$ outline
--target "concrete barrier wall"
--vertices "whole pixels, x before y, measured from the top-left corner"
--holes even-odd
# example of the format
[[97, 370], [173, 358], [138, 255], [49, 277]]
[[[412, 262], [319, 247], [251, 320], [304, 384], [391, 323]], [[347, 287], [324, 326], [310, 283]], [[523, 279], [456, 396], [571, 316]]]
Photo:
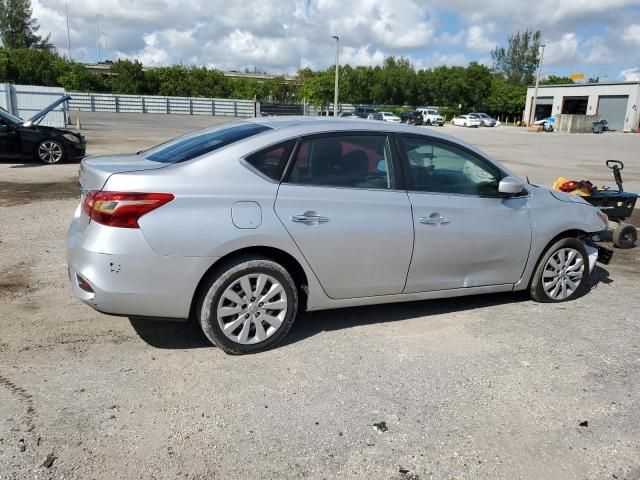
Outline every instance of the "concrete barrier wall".
[[581, 115], [559, 114], [558, 113], [556, 122], [555, 131], [562, 133], [592, 133], [592, 123], [598, 121], [598, 115]]
[[146, 113], [225, 116], [254, 117], [254, 100], [221, 99], [185, 97], [146, 96], [101, 94], [73, 92], [68, 94], [73, 98], [69, 101], [69, 110], [96, 112], [129, 113]]

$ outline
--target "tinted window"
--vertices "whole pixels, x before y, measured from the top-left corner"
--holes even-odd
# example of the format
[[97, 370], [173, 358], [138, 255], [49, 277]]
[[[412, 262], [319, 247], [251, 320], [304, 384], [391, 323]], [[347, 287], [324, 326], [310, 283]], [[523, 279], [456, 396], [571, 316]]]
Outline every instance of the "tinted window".
[[393, 189], [393, 171], [388, 137], [384, 135], [346, 135], [342, 136], [327, 137], [305, 140], [301, 141], [288, 182], [309, 185], [359, 188]]
[[262, 132], [271, 129], [263, 125], [251, 123], [234, 123], [192, 133], [167, 142], [144, 152], [144, 157], [149, 160], [165, 163], [177, 163], [187, 161]]
[[260, 172], [273, 180], [278, 181], [280, 180], [290, 154], [292, 149], [295, 144], [295, 139], [291, 141], [269, 147], [246, 157], [245, 161]]
[[472, 154], [453, 145], [435, 142], [427, 138], [410, 137], [405, 138], [404, 142], [409, 163], [412, 186], [413, 191], [490, 196], [496, 195], [501, 174], [498, 168], [484, 161]]

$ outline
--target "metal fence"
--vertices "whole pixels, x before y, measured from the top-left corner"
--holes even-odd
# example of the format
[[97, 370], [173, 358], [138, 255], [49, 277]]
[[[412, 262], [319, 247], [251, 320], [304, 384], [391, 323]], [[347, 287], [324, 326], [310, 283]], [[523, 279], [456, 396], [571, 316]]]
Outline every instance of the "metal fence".
[[251, 100], [219, 99], [209, 98], [181, 97], [153, 96], [122, 95], [70, 92], [71, 98], [68, 106], [69, 110], [93, 112], [136, 113], [180, 114], [189, 115], [207, 115], [245, 117], [254, 117], [256, 110], [256, 103]]
[[[27, 120], [44, 108], [52, 103], [56, 100], [65, 95], [64, 89], [56, 87], [51, 87], [20, 85], [16, 85], [4, 83], [0, 85], [0, 106], [13, 115], [21, 118]], [[66, 124], [66, 112], [64, 103], [52, 111], [48, 113], [40, 123], [42, 125], [56, 127], [64, 127]]]

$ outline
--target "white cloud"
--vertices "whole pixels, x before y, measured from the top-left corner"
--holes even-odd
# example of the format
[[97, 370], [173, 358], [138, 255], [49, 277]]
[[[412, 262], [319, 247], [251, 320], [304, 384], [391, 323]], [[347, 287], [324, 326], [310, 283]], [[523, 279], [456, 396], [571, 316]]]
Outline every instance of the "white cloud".
[[352, 47], [345, 47], [341, 53], [340, 62], [343, 66], [345, 64], [356, 65], [373, 66], [382, 64], [385, 57], [384, 52], [377, 50], [371, 52], [368, 45], [356, 49]]
[[575, 33], [566, 33], [557, 41], [547, 42], [544, 54], [544, 58], [543, 60], [545, 65], [554, 65], [571, 66], [575, 63], [579, 56], [578, 48], [579, 40]]
[[639, 67], [635, 67], [633, 68], [629, 68], [621, 71], [619, 75], [620, 79], [624, 81], [640, 81], [640, 69]]
[[625, 29], [623, 35], [623, 39], [628, 42], [635, 44], [640, 45], [640, 24], [632, 24]]
[[[188, 0], [85, 0], [69, 3], [70, 32], [73, 58], [85, 61], [95, 61], [97, 57], [97, 33], [96, 16], [101, 15], [100, 30], [108, 34], [109, 49], [105, 52], [103, 39], [102, 58], [138, 58], [147, 65], [166, 65], [177, 63], [209, 65], [225, 69], [261, 68], [273, 72], [292, 72], [305, 65], [322, 69], [334, 63], [335, 47], [331, 34], [339, 33], [342, 63], [369, 65], [378, 64], [388, 55], [409, 57], [416, 66], [465, 65], [471, 60], [489, 63], [489, 51], [498, 43], [505, 44], [507, 35], [527, 28], [542, 29], [547, 47], [545, 54], [545, 74], [560, 73], [583, 68], [588, 65], [606, 65], [607, 72], [612, 78], [627, 66], [640, 64], [640, 0], [538, 0], [534, 2], [487, 0], [472, 3], [467, 0], [363, 0], [354, 3], [341, 0]], [[32, 0], [34, 12], [42, 26], [40, 33], [51, 33], [51, 39], [61, 52], [67, 51], [65, 0]]]
[[466, 36], [466, 46], [471, 49], [477, 51], [488, 52], [496, 46], [496, 42], [490, 40], [487, 35], [487, 30], [494, 30], [491, 24], [483, 26], [477, 25], [472, 25], [468, 30]]

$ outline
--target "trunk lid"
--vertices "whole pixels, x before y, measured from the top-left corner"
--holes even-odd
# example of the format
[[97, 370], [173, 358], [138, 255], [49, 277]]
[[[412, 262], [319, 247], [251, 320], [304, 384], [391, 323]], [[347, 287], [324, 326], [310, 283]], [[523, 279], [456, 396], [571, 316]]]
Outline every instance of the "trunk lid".
[[139, 155], [131, 154], [133, 155], [104, 155], [86, 158], [81, 162], [79, 176], [80, 189], [84, 192], [91, 190], [98, 190], [102, 189], [106, 182], [113, 174], [165, 168], [172, 165], [149, 160]]
[[80, 205], [80, 231], [84, 231], [90, 220], [88, 215], [83, 211], [84, 203], [87, 193], [91, 190], [102, 190], [108, 179], [114, 174], [157, 169], [171, 166], [173, 164], [162, 163], [148, 160], [139, 155], [132, 154], [130, 155], [104, 155], [86, 158], [80, 163], [79, 180], [79, 184], [81, 192]]

